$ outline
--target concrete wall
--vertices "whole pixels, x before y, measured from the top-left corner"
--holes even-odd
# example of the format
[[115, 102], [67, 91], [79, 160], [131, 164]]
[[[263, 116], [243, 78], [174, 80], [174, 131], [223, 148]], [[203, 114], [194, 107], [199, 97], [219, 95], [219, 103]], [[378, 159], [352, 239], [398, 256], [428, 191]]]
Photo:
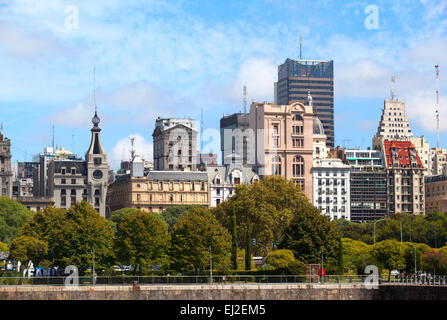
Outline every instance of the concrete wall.
[[397, 285], [381, 285], [378, 290], [367, 289], [361, 284], [322, 285], [308, 284], [280, 284], [270, 285], [243, 284], [239, 285], [156, 285], [128, 286], [62, 287], [40, 286], [0, 286], [0, 300], [139, 300], [393, 300], [398, 299], [403, 300], [412, 299], [447, 300], [447, 286]]

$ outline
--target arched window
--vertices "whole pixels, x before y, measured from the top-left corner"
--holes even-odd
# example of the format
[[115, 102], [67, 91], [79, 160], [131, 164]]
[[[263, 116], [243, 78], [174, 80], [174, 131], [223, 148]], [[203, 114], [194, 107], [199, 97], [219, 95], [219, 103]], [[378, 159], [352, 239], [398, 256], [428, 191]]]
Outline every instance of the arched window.
[[303, 157], [299, 156], [296, 156], [293, 160], [293, 176], [296, 177], [300, 177], [304, 176], [304, 161]]
[[101, 190], [97, 189], [95, 191], [95, 196], [100, 196], [100, 191]]
[[281, 174], [281, 157], [277, 156], [273, 156], [272, 159], [272, 175], [275, 175], [280, 176]]
[[294, 114], [292, 119], [295, 121], [303, 121], [303, 119], [301, 115], [299, 114]]

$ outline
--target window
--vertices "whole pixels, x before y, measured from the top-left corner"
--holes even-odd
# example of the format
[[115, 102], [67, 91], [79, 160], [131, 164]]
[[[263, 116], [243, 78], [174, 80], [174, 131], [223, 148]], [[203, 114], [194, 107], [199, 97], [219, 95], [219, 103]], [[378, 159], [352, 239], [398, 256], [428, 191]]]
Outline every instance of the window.
[[302, 138], [293, 138], [292, 140], [292, 144], [294, 148], [303, 148], [304, 144], [304, 139]]
[[281, 175], [281, 158], [279, 156], [276, 156], [272, 157], [272, 175]]
[[71, 179], [71, 184], [76, 184], [76, 179]]
[[273, 127], [273, 133], [274, 135], [278, 135], [279, 133], [279, 126], [278, 124], [274, 124]]
[[64, 175], [66, 174], [66, 169], [65, 168], [61, 168], [61, 174]]
[[297, 114], [295, 114], [292, 119], [295, 121], [303, 121], [303, 119], [301, 115]]
[[304, 159], [300, 156], [296, 156], [293, 160], [293, 176], [296, 177], [300, 177], [304, 176]]
[[235, 185], [239, 185], [240, 183], [240, 177], [235, 177], [234, 179], [234, 183]]
[[297, 135], [303, 135], [303, 126], [292, 126], [292, 134]]
[[66, 184], [66, 179], [61, 179], [61, 184]]
[[98, 157], [95, 157], [94, 160], [94, 165], [101, 165], [102, 161], [102, 159]]

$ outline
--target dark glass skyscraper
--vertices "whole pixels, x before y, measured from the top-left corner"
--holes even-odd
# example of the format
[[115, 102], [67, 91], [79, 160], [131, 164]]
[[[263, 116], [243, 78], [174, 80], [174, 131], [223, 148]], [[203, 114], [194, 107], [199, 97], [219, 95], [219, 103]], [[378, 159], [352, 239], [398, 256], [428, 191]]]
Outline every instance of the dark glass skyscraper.
[[275, 85], [275, 102], [281, 105], [285, 105], [295, 101], [306, 102], [309, 88], [313, 99], [314, 112], [318, 117], [323, 125], [325, 133], [327, 137], [327, 145], [334, 148], [334, 98], [333, 61], [303, 60], [293, 60], [288, 58], [283, 64], [278, 67], [278, 81]]

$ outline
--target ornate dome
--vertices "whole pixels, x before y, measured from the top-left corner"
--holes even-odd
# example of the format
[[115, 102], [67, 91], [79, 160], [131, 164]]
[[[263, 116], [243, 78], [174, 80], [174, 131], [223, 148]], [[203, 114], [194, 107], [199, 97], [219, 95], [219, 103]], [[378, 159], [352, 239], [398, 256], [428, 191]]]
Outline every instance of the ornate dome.
[[313, 122], [313, 135], [325, 135], [323, 126], [321, 122], [317, 116], [315, 116]]

